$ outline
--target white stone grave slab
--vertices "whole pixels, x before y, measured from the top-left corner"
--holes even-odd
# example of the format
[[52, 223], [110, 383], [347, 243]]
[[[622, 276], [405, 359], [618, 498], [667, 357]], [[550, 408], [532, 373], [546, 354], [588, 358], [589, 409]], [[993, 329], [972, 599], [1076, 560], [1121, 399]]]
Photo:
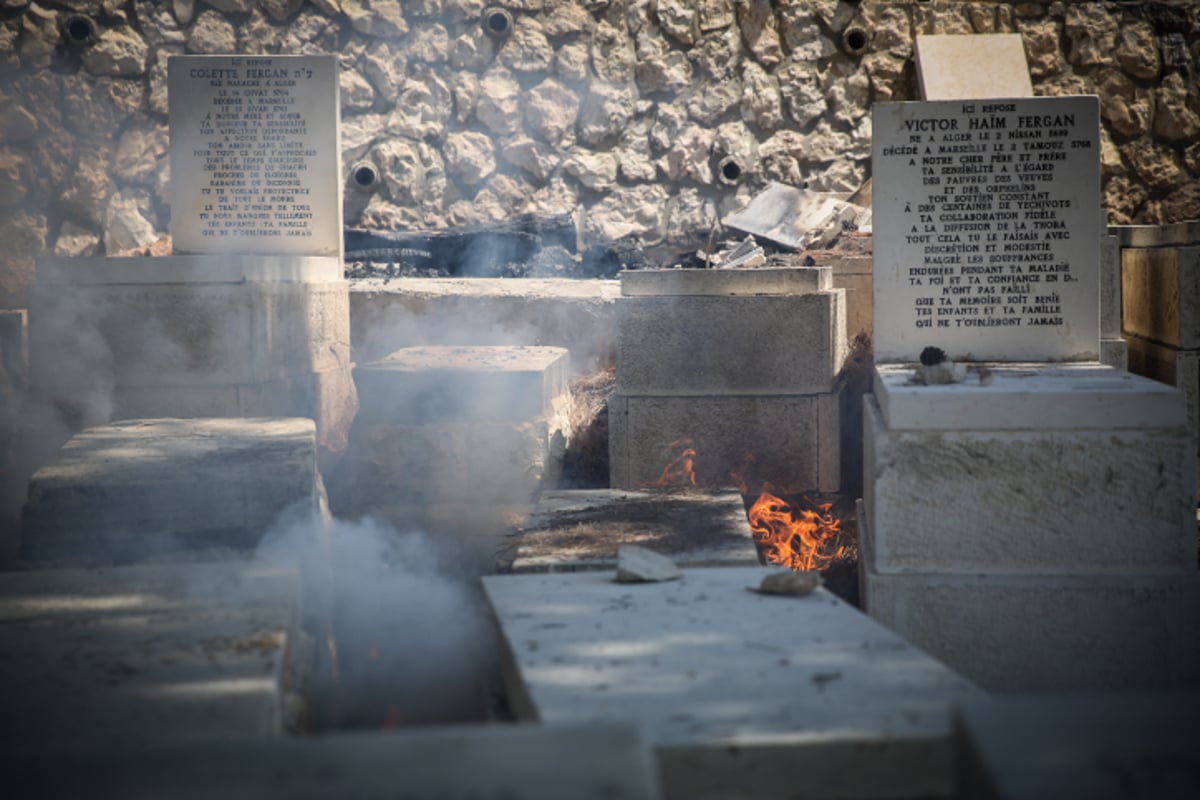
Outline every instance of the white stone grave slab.
[[947, 796], [952, 792], [953, 772], [950, 707], [956, 701], [982, 697], [974, 686], [823, 589], [805, 597], [766, 596], [752, 591], [771, 570], [758, 567], [687, 569], [680, 580], [644, 585], [616, 584], [611, 572], [483, 577], [483, 584], [506, 641], [506, 680], [518, 715], [550, 724], [609, 721], [637, 722], [655, 749], [665, 797], [692, 800], [804, 796], [815, 797]]
[[172, 214], [170, 228], [175, 253], [287, 254], [342, 257], [343, 245], [341, 189], [340, 106], [336, 55], [276, 56], [177, 56], [168, 58]]
[[1033, 361], [1095, 361], [1099, 355], [1099, 110], [1095, 96], [879, 104], [873, 106], [874, 334], [876, 362], [915, 361], [925, 346], [938, 346], [954, 360]]
[[0, 768], [6, 776], [6, 788], [18, 788], [17, 796], [119, 798], [142, 797], [314, 800], [330, 798], [393, 798], [411, 800], [656, 800], [660, 797], [649, 753], [633, 726], [614, 724], [567, 726], [442, 726], [398, 731], [345, 733], [270, 741], [236, 738], [178, 747], [141, 748], [135, 751], [106, 749], [16, 757], [0, 754]]
[[995, 98], [1033, 97], [1033, 92], [1022, 37], [1018, 32], [1001, 34], [939, 35], [920, 34], [915, 37], [914, 53], [921, 96], [923, 100], [966, 100]]

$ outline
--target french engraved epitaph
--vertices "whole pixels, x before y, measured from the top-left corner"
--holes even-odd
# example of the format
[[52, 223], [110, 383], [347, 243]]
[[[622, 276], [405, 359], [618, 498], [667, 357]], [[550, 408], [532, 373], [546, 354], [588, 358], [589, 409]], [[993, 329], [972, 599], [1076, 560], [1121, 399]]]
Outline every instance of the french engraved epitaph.
[[283, 254], [340, 257], [342, 252], [341, 167], [337, 57], [331, 55], [310, 56], [172, 56], [168, 62], [172, 210], [170, 227], [175, 253]]
[[915, 361], [925, 346], [938, 346], [954, 359], [1005, 361], [1096, 361], [1099, 353], [1099, 104], [1095, 96], [875, 104], [873, 111], [874, 348], [877, 362]]

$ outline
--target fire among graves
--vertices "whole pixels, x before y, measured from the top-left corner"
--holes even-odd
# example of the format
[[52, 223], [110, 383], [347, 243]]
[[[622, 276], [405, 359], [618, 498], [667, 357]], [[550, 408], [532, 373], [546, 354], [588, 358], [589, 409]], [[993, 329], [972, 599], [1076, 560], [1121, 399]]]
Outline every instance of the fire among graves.
[[[747, 507], [747, 516], [755, 544], [761, 557], [772, 563], [798, 571], [824, 570], [848, 554], [840, 520], [832, 512], [833, 503], [812, 501], [806, 496], [785, 493], [770, 482], [748, 480], [744, 473], [734, 472], [730, 476], [738, 486]], [[640, 487], [657, 489], [695, 487], [697, 483], [695, 468], [697, 449], [693, 439], [684, 438], [672, 442], [670, 448], [672, 455], [657, 480], [640, 483]], [[747, 457], [743, 471], [747, 473], [754, 469], [753, 457]], [[757, 490], [748, 487], [757, 482]]]
[[841, 523], [831, 512], [832, 503], [814, 503], [806, 497], [783, 499], [770, 483], [764, 483], [762, 492], [747, 512], [755, 544], [764, 557], [771, 562], [799, 571], [820, 570], [828, 567], [845, 554], [845, 545], [840, 543]]

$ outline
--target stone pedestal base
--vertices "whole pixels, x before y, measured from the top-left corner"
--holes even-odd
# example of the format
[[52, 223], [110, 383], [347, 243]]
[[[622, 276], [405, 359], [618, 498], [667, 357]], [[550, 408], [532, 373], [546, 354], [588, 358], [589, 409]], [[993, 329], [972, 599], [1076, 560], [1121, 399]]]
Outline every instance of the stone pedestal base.
[[184, 417], [306, 416], [316, 421], [321, 445], [341, 450], [358, 404], [350, 373], [349, 293], [338, 259], [312, 257], [181, 255], [139, 258], [49, 259], [41, 262], [30, 311], [30, 359], [34, 391], [82, 426], [114, 419]]
[[622, 296], [617, 304], [617, 387], [609, 403], [610, 486], [621, 489], [689, 485], [692, 476], [676, 475], [667, 467], [691, 449], [695, 484], [709, 489], [737, 484], [730, 474], [742, 472], [750, 459], [763, 477], [802, 490], [836, 491], [840, 484], [839, 388], [836, 379], [846, 354], [845, 290], [834, 288], [829, 266], [730, 270], [677, 269], [628, 271], [621, 274]]
[[908, 383], [912, 367], [889, 365], [876, 368], [875, 395], [865, 398], [864, 495], [860, 509], [861, 590], [868, 613], [985, 687], [1005, 691], [1159, 688], [1200, 684], [1200, 649], [1191, 633], [1200, 622], [1200, 577], [1196, 576], [1195, 457], [1179, 391], [1103, 365], [993, 365], [982, 383], [974, 372], [964, 384], [925, 386]]

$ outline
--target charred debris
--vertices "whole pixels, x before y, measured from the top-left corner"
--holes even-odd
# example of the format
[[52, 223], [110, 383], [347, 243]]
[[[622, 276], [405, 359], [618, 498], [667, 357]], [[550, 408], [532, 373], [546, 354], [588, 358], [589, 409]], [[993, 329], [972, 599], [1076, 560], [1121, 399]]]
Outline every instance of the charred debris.
[[646, 244], [635, 236], [597, 242], [580, 251], [576, 226], [572, 215], [523, 215], [497, 223], [431, 231], [395, 232], [346, 229], [344, 238], [347, 278], [452, 277], [528, 278], [615, 278], [620, 271], [653, 268], [714, 268], [721, 269], [812, 265], [832, 254], [866, 254], [870, 252], [870, 210], [856, 204], [857, 196], [846, 199], [772, 183], [743, 209], [715, 223], [707, 233], [691, 240]]

